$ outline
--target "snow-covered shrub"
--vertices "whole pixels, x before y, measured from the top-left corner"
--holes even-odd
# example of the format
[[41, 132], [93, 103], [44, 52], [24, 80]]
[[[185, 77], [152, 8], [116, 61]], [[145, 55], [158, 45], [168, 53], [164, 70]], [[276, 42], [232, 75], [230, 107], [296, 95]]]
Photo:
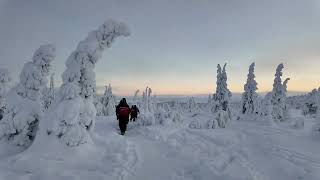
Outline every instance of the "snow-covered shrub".
[[182, 123], [183, 121], [181, 106], [179, 102], [175, 101], [174, 100], [173, 105], [169, 110], [169, 118], [172, 119], [172, 122], [177, 123]]
[[3, 116], [6, 111], [7, 101], [6, 99], [7, 93], [9, 89], [9, 85], [11, 81], [10, 75], [8, 69], [2, 68], [0, 68], [0, 120], [1, 120]]
[[305, 96], [303, 106], [303, 111], [305, 115], [315, 115], [319, 114], [320, 106], [320, 88], [318, 89], [314, 89], [309, 93]]
[[192, 97], [188, 99], [187, 104], [187, 112], [192, 113], [197, 113], [199, 112], [199, 108], [197, 103], [196, 102], [194, 97]]
[[43, 88], [42, 93], [41, 101], [43, 106], [43, 111], [46, 111], [50, 107], [53, 102], [55, 95], [54, 78], [54, 74], [51, 74], [50, 80], [50, 84], [49, 88], [47, 87]]
[[297, 118], [293, 118], [291, 121], [291, 126], [294, 128], [299, 129], [304, 127], [304, 118], [302, 117], [295, 117]]
[[[193, 119], [195, 120], [191, 121], [190, 125], [189, 123], [189, 128], [194, 129], [200, 129], [207, 128], [205, 126], [207, 125], [204, 125], [203, 121], [202, 121], [198, 119]], [[208, 122], [208, 126], [209, 128], [209, 124]]]
[[225, 128], [229, 121], [230, 121], [230, 117], [227, 111], [220, 110], [217, 115], [216, 119], [218, 123], [218, 126], [222, 128]]
[[219, 127], [219, 124], [217, 120], [215, 119], [211, 120], [210, 119], [207, 123], [207, 128], [210, 129], [215, 129]]
[[80, 42], [74, 52], [69, 57], [66, 62], [66, 69], [62, 76], [63, 83], [59, 91], [59, 96], [57, 102], [49, 114], [48, 121], [54, 121], [53, 127], [48, 127], [48, 134], [52, 134], [56, 136], [69, 146], [75, 146], [92, 141], [89, 134], [94, 128], [96, 114], [96, 110], [93, 103], [93, 99], [96, 91], [96, 84], [94, 68], [96, 63], [100, 58], [104, 49], [109, 48], [115, 39], [120, 36], [128, 36], [129, 32], [127, 27], [125, 24], [116, 22], [112, 20], [108, 20], [96, 30], [89, 33], [86, 39]]
[[271, 104], [272, 108], [271, 113], [272, 118], [277, 121], [282, 121], [284, 120], [287, 113], [286, 100], [287, 87], [287, 83], [290, 79], [288, 78], [282, 83], [281, 77], [283, 73], [282, 74], [282, 70], [284, 67], [282, 63], [280, 64], [279, 64], [277, 68], [273, 85], [273, 89], [271, 93]]
[[138, 125], [144, 126], [148, 126], [155, 125], [156, 123], [155, 116], [154, 118], [154, 113], [147, 112], [145, 113], [140, 113], [140, 114], [136, 122], [137, 122]]
[[8, 104], [7, 106], [7, 110], [0, 125], [0, 138], [5, 138], [13, 142], [14, 144], [27, 147], [31, 144], [35, 137], [38, 129], [39, 122], [42, 118], [41, 104], [40, 99], [42, 90], [47, 83], [47, 78], [49, 74], [51, 67], [51, 63], [55, 56], [55, 47], [49, 44], [40, 46], [36, 51], [33, 56], [33, 60], [25, 64], [20, 75], [20, 81], [10, 92], [7, 99]]
[[155, 111], [154, 116], [156, 121], [160, 123], [159, 124], [163, 125], [167, 125], [171, 123], [169, 117], [168, 111], [162, 106], [158, 106]]
[[257, 83], [254, 78], [255, 78], [254, 71], [255, 63], [252, 63], [249, 68], [249, 72], [247, 76], [247, 81], [245, 85], [244, 86], [244, 93], [242, 94], [241, 109], [242, 107], [241, 112], [243, 114], [256, 114], [257, 110], [257, 102], [258, 94], [256, 93], [257, 87]]
[[114, 114], [115, 114], [115, 105], [116, 107], [115, 97], [113, 96], [112, 89], [111, 85], [109, 84], [106, 88], [104, 94], [101, 98], [101, 103], [103, 107], [102, 110], [102, 115], [107, 116]]

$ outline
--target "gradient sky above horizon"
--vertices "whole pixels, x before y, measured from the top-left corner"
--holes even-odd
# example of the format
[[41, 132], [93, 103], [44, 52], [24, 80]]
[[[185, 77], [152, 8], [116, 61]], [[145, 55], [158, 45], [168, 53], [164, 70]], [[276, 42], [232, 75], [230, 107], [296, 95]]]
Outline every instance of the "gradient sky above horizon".
[[85, 38], [90, 30], [94, 30], [107, 19], [111, 18], [127, 23], [131, 31], [131, 37], [117, 39], [111, 48], [106, 50], [96, 67], [96, 74], [97, 86], [101, 87], [109, 83], [113, 85], [114, 93], [120, 95], [132, 95], [136, 89], [143, 89], [147, 86], [151, 87], [156, 94], [173, 94], [177, 95], [206, 94], [214, 92], [216, 77], [216, 65], [227, 62], [228, 84], [231, 91], [236, 92], [241, 92], [246, 79], [248, 68], [251, 62], [256, 62], [256, 78], [260, 92], [271, 90], [276, 66], [280, 63], [284, 62], [284, 77], [292, 78], [287, 87], [291, 91], [308, 91], [320, 86], [320, 0], [260, 0], [134, 0], [92, 0], [88, 1], [80, 0], [0, 0], [0, 66], [8, 68], [15, 83], [22, 68], [23, 64], [31, 59], [34, 51], [43, 43], [54, 43], [57, 48], [57, 56], [53, 65], [57, 84], [61, 84], [61, 75], [65, 68], [64, 64], [68, 56], [76, 47], [78, 42]]

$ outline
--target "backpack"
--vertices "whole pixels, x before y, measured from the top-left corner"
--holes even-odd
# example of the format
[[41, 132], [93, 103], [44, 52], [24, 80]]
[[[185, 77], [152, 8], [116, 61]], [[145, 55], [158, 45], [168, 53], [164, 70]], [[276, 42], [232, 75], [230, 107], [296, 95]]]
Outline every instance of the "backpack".
[[124, 118], [129, 117], [130, 111], [131, 110], [127, 107], [120, 107], [119, 110], [119, 117], [123, 117]]

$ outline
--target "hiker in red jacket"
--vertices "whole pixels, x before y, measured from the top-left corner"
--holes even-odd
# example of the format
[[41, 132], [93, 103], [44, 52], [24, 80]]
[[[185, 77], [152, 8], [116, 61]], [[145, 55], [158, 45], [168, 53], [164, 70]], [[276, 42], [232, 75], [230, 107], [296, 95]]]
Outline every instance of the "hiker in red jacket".
[[127, 125], [129, 121], [129, 116], [131, 111], [128, 104], [127, 103], [125, 98], [122, 98], [118, 105], [116, 107], [116, 112], [117, 118], [119, 122], [119, 126], [121, 133], [121, 135], [124, 135], [127, 128]]

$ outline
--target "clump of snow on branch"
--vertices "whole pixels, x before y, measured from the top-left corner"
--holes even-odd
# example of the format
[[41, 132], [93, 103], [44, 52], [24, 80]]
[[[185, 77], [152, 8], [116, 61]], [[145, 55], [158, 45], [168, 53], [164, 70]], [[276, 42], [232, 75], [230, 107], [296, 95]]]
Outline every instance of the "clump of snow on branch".
[[36, 51], [33, 56], [33, 60], [25, 64], [20, 75], [20, 80], [18, 84], [11, 90], [8, 96], [7, 103], [8, 101], [7, 110], [0, 125], [0, 138], [5, 138], [10, 141], [17, 145], [27, 147], [31, 144], [35, 137], [38, 129], [39, 121], [42, 119], [41, 102], [40, 103], [41, 92], [47, 83], [47, 79], [51, 68], [51, 63], [55, 56], [55, 47], [49, 44], [40, 46]]
[[11, 78], [8, 69], [2, 68], [0, 68], [0, 121], [3, 117], [3, 115], [6, 111], [7, 105], [7, 101], [6, 99], [7, 93], [9, 89], [9, 84], [10, 86]]
[[97, 29], [89, 33], [86, 39], [80, 42], [74, 52], [69, 57], [66, 62], [66, 69], [62, 76], [63, 83], [60, 89], [58, 102], [50, 113], [49, 117], [49, 121], [54, 121], [53, 127], [48, 127], [48, 133], [53, 134], [63, 141], [66, 144], [70, 146], [77, 146], [91, 141], [91, 138], [89, 134], [94, 128], [96, 114], [96, 110], [93, 103], [96, 90], [96, 84], [94, 68], [97, 61], [101, 58], [103, 50], [110, 47], [116, 38], [120, 36], [129, 36], [129, 31], [126, 25], [112, 20], [108, 20]]

